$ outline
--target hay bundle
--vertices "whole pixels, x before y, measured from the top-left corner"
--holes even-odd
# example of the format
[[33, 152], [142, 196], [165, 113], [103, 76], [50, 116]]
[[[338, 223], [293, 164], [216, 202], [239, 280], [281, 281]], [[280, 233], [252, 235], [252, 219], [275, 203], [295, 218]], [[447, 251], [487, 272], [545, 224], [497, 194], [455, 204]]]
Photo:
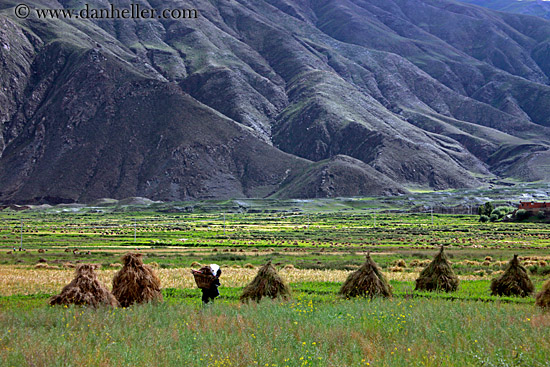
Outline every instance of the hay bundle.
[[65, 262], [67, 263], [63, 263], [63, 267], [68, 269], [69, 268], [73, 268], [77, 267], [73, 264], [69, 262]]
[[157, 301], [162, 302], [163, 298], [160, 289], [160, 280], [150, 266], [143, 263], [142, 258], [142, 254], [136, 253], [128, 253], [121, 258], [124, 265], [115, 275], [113, 279], [113, 294], [120, 303], [122, 307], [127, 307], [135, 303], [140, 303], [152, 301]]
[[114, 306], [115, 307], [119, 305], [118, 301], [104, 285], [100, 283], [94, 271], [96, 265], [88, 264], [80, 264], [76, 270], [74, 279], [62, 289], [61, 293], [52, 297], [49, 302], [50, 305], [72, 304], [81, 305], [89, 305], [95, 307], [102, 305]]
[[360, 296], [367, 297], [365, 296], [373, 297], [378, 296], [391, 297], [392, 293], [391, 288], [384, 276], [376, 264], [372, 259], [368, 253], [364, 264], [357, 270], [348, 276], [338, 293], [348, 298]]
[[544, 283], [544, 284], [541, 290], [536, 296], [536, 306], [538, 306], [545, 309], [550, 309], [550, 280], [549, 280]]
[[519, 263], [518, 255], [514, 255], [513, 259], [509, 263], [504, 273], [499, 277], [493, 279], [490, 286], [492, 295], [507, 296], [515, 296], [526, 297], [534, 292], [534, 286], [527, 273], [527, 270]]
[[420, 265], [420, 260], [416, 259], [414, 259], [410, 261], [409, 266], [412, 267], [416, 267]]
[[406, 268], [407, 266], [405, 260], [401, 259], [394, 261], [393, 264], [396, 268], [397, 267]]
[[392, 266], [394, 267], [389, 267], [388, 271], [389, 270], [391, 272], [404, 272], [405, 270], [405, 268], [398, 266]]
[[280, 297], [287, 299], [291, 294], [289, 286], [284, 282], [271, 262], [271, 260], [259, 269], [255, 278], [244, 289], [240, 299], [243, 302], [251, 300], [258, 302], [264, 297], [269, 297], [273, 299]]
[[459, 282], [458, 278], [455, 274], [447, 257], [444, 252], [444, 248], [442, 245], [439, 252], [430, 263], [420, 274], [416, 282], [415, 290], [438, 291], [443, 291], [448, 292], [455, 291], [458, 287]]

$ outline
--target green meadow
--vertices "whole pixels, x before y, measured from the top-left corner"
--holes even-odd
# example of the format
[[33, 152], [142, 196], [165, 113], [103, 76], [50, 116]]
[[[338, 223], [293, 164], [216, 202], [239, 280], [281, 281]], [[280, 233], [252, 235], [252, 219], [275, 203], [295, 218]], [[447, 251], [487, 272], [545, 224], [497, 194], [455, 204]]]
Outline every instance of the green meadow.
[[406, 299], [310, 300], [298, 297], [289, 302], [263, 301], [259, 304], [242, 305], [224, 300], [203, 308], [197, 299], [174, 300], [169, 298], [163, 305], [140, 305], [125, 309], [94, 309], [79, 307], [59, 308], [36, 304], [27, 306], [25, 301], [3, 303], [1, 316], [3, 328], [0, 335], [1, 363], [6, 366], [233, 366], [511, 366], [547, 366], [550, 335], [550, 318], [529, 305], [494, 302], [449, 301], [442, 299]]
[[[502, 297], [490, 295], [490, 280], [502, 273], [513, 254], [519, 254], [538, 291], [550, 275], [550, 226], [536, 221], [480, 223], [476, 214], [398, 213], [388, 209], [374, 212], [365, 200], [349, 205], [308, 203], [308, 208], [276, 207], [274, 202], [243, 210], [233, 203], [191, 210], [184, 207], [82, 207], [60, 206], [55, 208], [0, 212], [0, 271], [3, 281], [0, 287], [0, 366], [406, 366], [549, 366], [550, 314], [534, 307], [534, 298]], [[144, 254], [144, 262], [153, 266], [162, 280], [164, 302], [122, 308], [50, 307], [47, 300], [69, 281], [77, 263], [97, 263], [99, 277], [108, 286], [122, 255], [129, 250]], [[389, 279], [395, 295], [390, 299], [344, 299], [337, 294], [345, 277], [361, 265], [368, 251]], [[264, 300], [259, 303], [241, 304], [238, 297], [259, 266], [271, 260], [293, 289], [291, 300]], [[458, 291], [451, 293], [415, 292], [415, 278], [443, 244], [461, 282]], [[190, 279], [189, 270], [210, 262], [222, 265], [221, 295], [213, 305], [201, 306], [200, 293]]]

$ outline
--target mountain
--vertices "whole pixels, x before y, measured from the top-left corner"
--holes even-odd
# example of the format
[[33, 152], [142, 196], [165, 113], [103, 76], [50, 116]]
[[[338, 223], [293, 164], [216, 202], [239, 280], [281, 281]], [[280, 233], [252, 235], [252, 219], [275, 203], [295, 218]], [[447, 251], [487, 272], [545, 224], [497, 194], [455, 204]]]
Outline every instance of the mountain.
[[546, 19], [550, 19], [550, 3], [546, 0], [459, 0], [467, 3], [485, 7], [491, 9], [495, 10], [529, 15], [538, 16]]
[[[15, 16], [16, 1], [4, 0], [0, 7], [0, 202], [30, 203], [88, 202], [98, 198], [142, 196], [157, 200], [244, 197], [321, 197], [401, 194], [414, 187], [441, 189], [478, 186], [503, 178], [531, 181], [550, 179], [550, 22], [539, 18], [498, 12], [447, 0], [285, 0], [137, 1], [143, 8], [197, 9], [199, 17], [182, 19], [39, 19], [34, 9], [24, 21]], [[77, 9], [108, 6], [104, 0], [32, 0], [30, 8]], [[118, 9], [130, 8], [130, 0], [111, 1]]]

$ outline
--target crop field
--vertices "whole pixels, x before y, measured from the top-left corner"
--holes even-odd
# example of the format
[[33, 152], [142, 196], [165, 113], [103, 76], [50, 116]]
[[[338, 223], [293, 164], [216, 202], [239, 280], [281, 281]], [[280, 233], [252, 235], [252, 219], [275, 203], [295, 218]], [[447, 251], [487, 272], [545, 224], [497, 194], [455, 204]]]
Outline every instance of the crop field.
[[[519, 254], [538, 291], [550, 275], [550, 225], [536, 222], [511, 222], [479, 223], [477, 215], [457, 214], [373, 212], [363, 202], [362, 207], [333, 210], [299, 210], [272, 208], [245, 212], [213, 210], [196, 211], [141, 208], [110, 209], [59, 207], [50, 210], [0, 211], [0, 366], [22, 366], [331, 366], [550, 366], [550, 314], [535, 308], [533, 298], [490, 296], [490, 280], [501, 274], [514, 254]], [[73, 279], [75, 265], [82, 263], [98, 264], [97, 277], [110, 289], [113, 276], [121, 266], [121, 256], [129, 251], [142, 253], [161, 280], [164, 302], [121, 308], [50, 307], [47, 300]], [[348, 275], [362, 264], [368, 251], [390, 281], [394, 295], [391, 299], [344, 299], [337, 293]], [[271, 260], [292, 290], [292, 299], [243, 304], [238, 300], [244, 286], [254, 278], [259, 266]], [[436, 253], [443, 244], [461, 283], [456, 293], [415, 292], [415, 279]], [[204, 307], [190, 271], [210, 262], [222, 265], [220, 296], [213, 305]]]

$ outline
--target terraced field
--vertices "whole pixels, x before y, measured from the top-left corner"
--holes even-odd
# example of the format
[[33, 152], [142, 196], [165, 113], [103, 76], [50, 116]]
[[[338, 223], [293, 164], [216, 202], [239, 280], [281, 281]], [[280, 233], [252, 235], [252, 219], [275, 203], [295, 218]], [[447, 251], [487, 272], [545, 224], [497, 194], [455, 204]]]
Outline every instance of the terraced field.
[[[419, 365], [506, 365], [547, 366], [550, 316], [534, 307], [534, 298], [490, 296], [489, 281], [502, 272], [514, 253], [519, 254], [538, 290], [550, 274], [550, 227], [543, 223], [480, 223], [475, 215], [379, 213], [364, 210], [259, 212], [255, 213], [128, 211], [98, 212], [94, 210], [4, 211], [0, 213], [0, 318], [6, 328], [0, 336], [1, 365], [174, 365], [235, 365], [239, 366], [362, 365], [402, 366]], [[99, 264], [98, 277], [110, 288], [113, 275], [120, 266], [120, 256], [129, 251], [140, 252], [161, 278], [165, 301], [163, 305], [146, 305], [118, 311], [48, 307], [46, 301], [72, 279], [74, 268], [80, 262]], [[368, 250], [389, 279], [394, 291], [392, 300], [346, 300], [338, 296], [338, 290], [349, 273], [361, 265]], [[243, 287], [255, 276], [258, 266], [272, 260], [293, 290], [293, 299], [286, 302], [265, 301], [258, 305], [241, 305], [238, 300]], [[452, 293], [414, 292], [414, 281], [441, 245], [445, 246], [460, 281], [459, 291]], [[222, 266], [221, 295], [215, 305], [204, 309], [189, 269], [216, 262]], [[53, 357], [39, 352], [53, 337]], [[163, 357], [155, 359], [150, 353], [151, 348], [163, 350]], [[143, 327], [154, 329], [155, 337], [143, 334]], [[141, 336], [149, 341], [144, 344], [135, 343]], [[336, 351], [336, 340], [341, 340], [340, 350]]]

